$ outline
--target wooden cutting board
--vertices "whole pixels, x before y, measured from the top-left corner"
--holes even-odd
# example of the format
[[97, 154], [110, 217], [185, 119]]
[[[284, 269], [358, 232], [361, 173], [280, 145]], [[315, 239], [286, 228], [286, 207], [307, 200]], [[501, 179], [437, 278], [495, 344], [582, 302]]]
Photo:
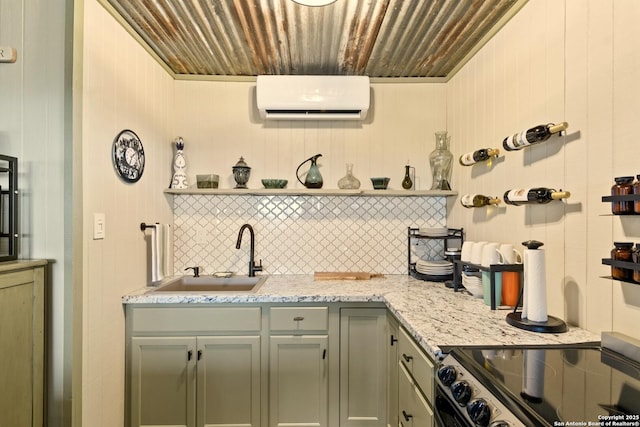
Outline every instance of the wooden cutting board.
[[318, 281], [319, 280], [369, 280], [373, 278], [384, 278], [384, 275], [379, 273], [359, 272], [314, 272], [314, 280]]

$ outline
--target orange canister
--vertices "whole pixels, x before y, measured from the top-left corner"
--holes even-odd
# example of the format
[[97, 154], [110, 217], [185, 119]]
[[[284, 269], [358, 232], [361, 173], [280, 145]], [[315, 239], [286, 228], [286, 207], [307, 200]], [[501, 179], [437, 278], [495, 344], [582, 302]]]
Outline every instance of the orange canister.
[[512, 271], [502, 271], [502, 288], [501, 295], [502, 305], [515, 307], [518, 301], [519, 296], [520, 292], [520, 273]]

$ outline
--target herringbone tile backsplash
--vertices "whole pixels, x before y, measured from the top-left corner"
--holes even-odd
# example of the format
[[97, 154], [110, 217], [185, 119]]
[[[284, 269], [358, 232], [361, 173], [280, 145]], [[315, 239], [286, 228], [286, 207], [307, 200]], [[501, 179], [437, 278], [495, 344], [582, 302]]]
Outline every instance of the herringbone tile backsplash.
[[[240, 251], [235, 248], [239, 230], [244, 223], [251, 224], [255, 231], [255, 247], [256, 261], [262, 259], [265, 274], [309, 274], [315, 271], [373, 271], [388, 274], [407, 274], [407, 227], [434, 227], [446, 225], [446, 201], [443, 197], [351, 196], [277, 195], [273, 196], [251, 195], [174, 195], [174, 244], [175, 274], [182, 274], [185, 267], [200, 266], [204, 275], [220, 271], [230, 271], [247, 274], [250, 243], [248, 230], [244, 234]], [[414, 242], [426, 246], [419, 251], [424, 257], [436, 259], [442, 256], [442, 241], [432, 240]]]

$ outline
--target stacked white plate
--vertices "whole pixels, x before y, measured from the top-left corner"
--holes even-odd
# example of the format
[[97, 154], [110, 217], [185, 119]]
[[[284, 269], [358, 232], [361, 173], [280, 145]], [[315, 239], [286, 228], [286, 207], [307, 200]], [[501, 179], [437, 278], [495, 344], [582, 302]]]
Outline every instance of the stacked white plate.
[[444, 260], [433, 260], [435, 261], [418, 260], [416, 263], [416, 271], [423, 274], [435, 276], [440, 276], [449, 275], [453, 273], [453, 265], [451, 262]]
[[479, 298], [483, 298], [483, 288], [482, 281], [481, 277], [474, 275], [469, 275], [463, 272], [462, 277], [462, 284], [474, 297]]
[[418, 234], [422, 236], [433, 237], [443, 237], [448, 235], [448, 228], [446, 227], [420, 227], [418, 231]]

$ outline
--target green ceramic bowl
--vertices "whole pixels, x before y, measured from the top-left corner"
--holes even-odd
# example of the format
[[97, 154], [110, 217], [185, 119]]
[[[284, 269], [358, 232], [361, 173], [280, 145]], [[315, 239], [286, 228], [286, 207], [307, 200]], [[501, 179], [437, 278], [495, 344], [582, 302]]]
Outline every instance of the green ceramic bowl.
[[280, 189], [285, 188], [288, 182], [288, 180], [282, 179], [262, 179], [261, 181], [265, 189]]
[[374, 177], [370, 178], [374, 189], [387, 189], [388, 184], [390, 180], [390, 178], [386, 177]]

